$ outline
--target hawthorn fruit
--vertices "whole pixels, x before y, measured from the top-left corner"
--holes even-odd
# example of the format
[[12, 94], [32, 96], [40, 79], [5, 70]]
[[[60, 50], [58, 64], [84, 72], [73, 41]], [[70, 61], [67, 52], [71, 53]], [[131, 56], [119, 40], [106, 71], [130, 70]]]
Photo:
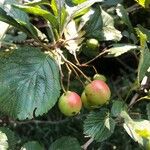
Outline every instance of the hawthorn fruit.
[[80, 97], [77, 93], [70, 91], [65, 92], [67, 93], [61, 94], [63, 95], [59, 98], [58, 105], [58, 106], [61, 112], [66, 116], [73, 116], [79, 113], [81, 109], [82, 105], [82, 102]]
[[104, 104], [108, 103], [108, 102], [110, 99], [111, 93], [110, 89], [106, 83], [104, 81], [100, 80], [95, 80], [93, 81], [85, 87], [85, 89], [83, 93], [82, 94], [81, 99], [85, 107], [88, 106], [95, 108], [96, 106], [100, 106]]

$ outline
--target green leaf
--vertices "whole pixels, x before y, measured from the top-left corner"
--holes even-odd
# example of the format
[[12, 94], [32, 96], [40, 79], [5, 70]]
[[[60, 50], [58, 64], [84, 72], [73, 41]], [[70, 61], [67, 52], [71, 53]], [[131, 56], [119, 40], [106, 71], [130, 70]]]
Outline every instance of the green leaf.
[[8, 13], [6, 12], [1, 8], [0, 9], [0, 21], [7, 23], [17, 28], [17, 29], [22, 31], [28, 35], [35, 38], [35, 39], [38, 38], [37, 35], [36, 29], [34, 27], [31, 23], [27, 23], [20, 20], [17, 20], [17, 21], [12, 17], [6, 14]]
[[19, 42], [20, 43], [25, 41], [27, 37], [27, 35], [23, 32], [18, 32], [18, 35], [14, 36], [16, 35], [9, 34], [5, 34], [5, 36], [3, 40], [3, 41], [12, 42]]
[[134, 29], [128, 16], [128, 14], [124, 7], [122, 6], [124, 5], [118, 4], [116, 10], [117, 14], [123, 21], [128, 27], [131, 32], [134, 32]]
[[140, 5], [144, 7], [145, 8], [149, 8], [150, 6], [150, 0], [136, 0], [139, 4]]
[[140, 38], [140, 42], [141, 48], [140, 53], [141, 51], [140, 55], [140, 59], [138, 69], [138, 74], [137, 78], [139, 86], [140, 84], [140, 83], [144, 77], [147, 72], [147, 71], [150, 66], [150, 60], [149, 62], [150, 58], [150, 50], [149, 50], [146, 42], [147, 38], [147, 36], [138, 29], [136, 29], [137, 33]]
[[88, 21], [86, 18], [87, 21], [85, 25], [85, 29], [86, 31], [87, 37], [92, 37], [97, 39], [101, 41], [107, 41], [111, 40], [118, 41], [122, 38], [121, 32], [116, 29], [115, 29], [114, 25], [114, 21], [112, 17], [106, 12], [99, 7], [95, 8], [97, 9], [92, 9], [95, 11], [88, 14], [91, 16], [87, 17], [90, 19]]
[[122, 0], [105, 0], [104, 3], [104, 5], [108, 5], [109, 6], [119, 4], [117, 3], [122, 3], [124, 1]]
[[65, 1], [64, 0], [62, 1], [52, 0], [51, 3], [51, 7], [53, 11], [53, 12], [55, 15], [56, 16], [57, 16], [59, 24], [59, 32], [62, 34], [63, 29], [67, 18], [68, 17], [68, 13], [65, 6]]
[[58, 22], [55, 16], [51, 13], [46, 10], [43, 9], [38, 6], [39, 7], [34, 6], [36, 7], [32, 6], [28, 6], [18, 5], [14, 5], [14, 7], [15, 7], [26, 12], [31, 14], [40, 16], [44, 18], [45, 20], [49, 21], [52, 26], [57, 29], [58, 29]]
[[123, 126], [126, 131], [129, 135], [134, 141], [139, 143], [140, 144], [144, 146], [144, 141], [145, 139], [149, 139], [150, 137], [150, 121], [146, 120], [140, 120], [142, 119], [136, 120], [131, 119], [127, 112], [126, 111], [122, 111], [121, 116], [123, 119], [124, 117], [124, 122]]
[[24, 12], [13, 7], [12, 6], [13, 4], [17, 4], [19, 3], [15, 0], [5, 0], [0, 2], [0, 7], [5, 11], [6, 11], [8, 16], [10, 16], [16, 20], [21, 20], [23, 22], [29, 23], [29, 19], [28, 15]]
[[115, 117], [121, 116], [120, 115], [120, 113], [125, 110], [127, 109], [127, 108], [126, 104], [122, 101], [116, 100], [115, 102], [114, 100], [111, 110], [111, 115]]
[[49, 148], [49, 150], [81, 150], [81, 147], [79, 143], [76, 138], [68, 136], [63, 136], [65, 137], [62, 137], [58, 139], [54, 142], [53, 142]]
[[112, 118], [111, 119], [109, 115], [110, 115], [107, 109], [103, 109], [98, 112], [94, 112], [94, 111], [89, 114], [84, 122], [84, 133], [89, 136], [90, 136], [96, 140], [96, 141], [100, 142], [105, 140], [113, 134], [115, 126], [115, 122]]
[[30, 35], [30, 31], [29, 33], [28, 29], [25, 29], [27, 28], [22, 26], [24, 25], [21, 25], [14, 19], [10, 16], [8, 15], [7, 14], [1, 7], [0, 10], [0, 21], [7, 23], [11, 25], [24, 32], [25, 32], [25, 33]]
[[37, 1], [32, 1], [24, 4], [27, 6], [31, 6], [42, 5], [44, 4], [45, 5], [49, 5], [49, 0], [35, 0]]
[[73, 0], [71, 1], [75, 4], [80, 4], [88, 0]]
[[35, 141], [30, 141], [26, 143], [21, 147], [21, 150], [44, 150], [44, 148], [39, 142]]
[[7, 150], [8, 148], [8, 141], [7, 143], [8, 140], [6, 134], [1, 131], [0, 132], [0, 150]]
[[22, 47], [10, 52], [5, 53], [0, 55], [0, 102], [1, 108], [0, 106], [0, 111], [12, 117], [17, 118], [21, 120], [28, 118], [29, 120], [35, 116], [33, 115], [38, 116], [48, 112], [55, 104], [60, 93], [59, 72], [58, 67], [55, 62], [50, 56], [45, 54], [41, 52], [39, 48], [27, 47]]
[[72, 19], [74, 17], [76, 16], [84, 10], [92, 6], [94, 3], [99, 2], [103, 2], [103, 0], [88, 0], [76, 6], [72, 7], [69, 9], [68, 8], [68, 13], [72, 15], [70, 15]]
[[[1, 40], [4, 36], [9, 26], [9, 25], [5, 23], [0, 21], [0, 28], [1, 26], [0, 31], [0, 42]], [[1, 46], [1, 41], [0, 43], [0, 48]]]
[[0, 127], [0, 131], [1, 131], [6, 134], [8, 140], [8, 144], [11, 149], [16, 149], [16, 143], [17, 145], [18, 138], [13, 131], [12, 131], [8, 128], [4, 127]]
[[113, 47], [109, 49], [108, 50], [108, 56], [115, 57], [117, 57], [129, 51], [133, 50], [138, 49], [138, 46], [131, 44], [114, 44], [112, 45]]
[[148, 120], [150, 120], [150, 103], [148, 104], [147, 104], [146, 108], [147, 112]]
[[78, 51], [81, 46], [81, 44], [84, 39], [83, 37], [84, 33], [83, 31], [78, 31], [78, 28], [74, 20], [72, 20], [66, 27], [64, 31], [65, 40], [67, 41], [65, 46], [69, 51], [69, 52], [75, 56], [76, 56], [76, 52]]
[[141, 32], [147, 36], [147, 41], [150, 42], [150, 30], [147, 29], [140, 25], [137, 25], [137, 26]]

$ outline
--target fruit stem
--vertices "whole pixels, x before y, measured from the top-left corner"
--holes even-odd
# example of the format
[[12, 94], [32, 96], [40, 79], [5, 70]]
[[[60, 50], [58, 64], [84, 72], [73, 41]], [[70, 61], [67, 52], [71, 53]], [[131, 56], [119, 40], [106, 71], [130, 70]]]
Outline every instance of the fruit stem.
[[60, 82], [63, 92], [66, 93], [66, 91], [63, 84], [63, 76], [61, 76], [61, 78]]
[[84, 88], [85, 86], [81, 79], [80, 78], [80, 77], [76, 71], [73, 67], [73, 66], [70, 65], [70, 66], [78, 78], [78, 79], [81, 83], [83, 86]]
[[75, 69], [81, 73], [83, 77], [89, 81], [90, 83], [91, 81], [79, 68], [74, 64], [65, 58], [63, 54], [61, 54], [58, 50], [57, 53], [61, 56], [64, 61], [65, 62], [71, 66], [75, 68], [73, 69]]
[[66, 66], [68, 70], [68, 74], [67, 85], [67, 92], [69, 90], [70, 84], [70, 78], [72, 71], [67, 63], [65, 63]]

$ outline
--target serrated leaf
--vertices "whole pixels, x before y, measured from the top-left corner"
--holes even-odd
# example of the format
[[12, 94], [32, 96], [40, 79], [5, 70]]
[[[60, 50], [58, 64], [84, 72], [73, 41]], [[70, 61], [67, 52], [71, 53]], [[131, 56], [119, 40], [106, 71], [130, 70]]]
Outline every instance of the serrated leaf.
[[30, 141], [26, 143], [21, 147], [21, 150], [44, 150], [44, 148], [39, 142], [35, 141]]
[[147, 71], [150, 66], [150, 60], [149, 62], [150, 58], [150, 50], [149, 50], [146, 42], [147, 38], [147, 36], [138, 29], [136, 29], [137, 33], [140, 38], [140, 42], [141, 48], [140, 53], [141, 51], [140, 55], [140, 59], [138, 69], [138, 75], [137, 77], [138, 83], [140, 86], [140, 83], [144, 77]]
[[148, 104], [147, 104], [146, 108], [147, 112], [148, 120], [150, 120], [150, 103]]
[[115, 125], [115, 121], [111, 118], [110, 118], [108, 110], [104, 109], [98, 112], [94, 112], [94, 111], [89, 114], [84, 122], [84, 133], [89, 136], [90, 136], [96, 140], [96, 141], [100, 142], [105, 140], [109, 137], [111, 136], [114, 131]]
[[142, 6], [145, 8], [149, 8], [150, 6], [150, 0], [134, 0], [136, 1]]
[[118, 117], [123, 110], [124, 112], [127, 108], [126, 104], [122, 101], [116, 100], [115, 102], [114, 100], [111, 110], [111, 115], [115, 117]]
[[111, 40], [118, 41], [122, 38], [121, 32], [117, 30], [114, 26], [114, 21], [112, 17], [106, 12], [99, 7], [98, 6], [95, 10], [94, 8], [94, 13], [92, 14], [90, 14], [90, 18], [85, 25], [85, 27], [86, 33], [88, 37], [93, 37], [101, 41], [107, 41]]
[[138, 49], [138, 46], [131, 44], [115, 44], [111, 45], [114, 47], [108, 49], [108, 56], [115, 57], [117, 57], [129, 51], [133, 50]]
[[0, 102], [1, 108], [0, 106], [0, 111], [9, 116], [15, 118], [22, 120], [27, 118], [29, 119], [33, 118], [33, 115], [38, 116], [48, 112], [52, 108], [56, 102], [58, 97], [59, 97], [60, 91], [59, 74], [58, 67], [53, 59], [48, 55], [41, 52], [39, 48], [27, 47], [23, 47], [15, 50], [11, 52], [5, 53], [0, 56]]
[[8, 141], [7, 143], [8, 140], [6, 134], [1, 131], [0, 132], [0, 150], [7, 150], [8, 148]]
[[18, 138], [13, 131], [12, 131], [8, 128], [4, 127], [0, 127], [0, 131], [1, 131], [6, 134], [8, 140], [8, 144], [9, 146], [12, 150], [15, 149], [16, 149], [16, 145], [18, 140]]
[[49, 150], [81, 150], [81, 147], [79, 143], [76, 138], [68, 136], [63, 136], [65, 137], [62, 137], [58, 139], [54, 142], [53, 142], [49, 148]]

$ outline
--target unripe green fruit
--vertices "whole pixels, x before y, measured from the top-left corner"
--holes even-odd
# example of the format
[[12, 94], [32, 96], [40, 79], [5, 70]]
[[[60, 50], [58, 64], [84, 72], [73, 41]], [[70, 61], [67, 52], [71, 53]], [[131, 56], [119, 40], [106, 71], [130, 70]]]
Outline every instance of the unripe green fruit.
[[102, 105], [108, 103], [109, 99], [110, 101], [111, 92], [108, 86], [104, 81], [100, 80], [95, 80], [93, 81], [85, 87], [85, 93], [88, 103], [89, 103], [94, 106], [97, 106]]
[[105, 82], [107, 81], [105, 80], [107, 80], [105, 76], [101, 74], [96, 74], [93, 76], [93, 80], [101, 80]]
[[99, 44], [98, 40], [94, 39], [88, 39], [86, 42], [87, 47], [92, 50], [96, 50], [98, 48]]
[[70, 91], [68, 91], [62, 95], [59, 99], [58, 106], [60, 110], [64, 115], [69, 116], [73, 116], [79, 113], [81, 109], [82, 105], [82, 103], [80, 97], [77, 93]]

